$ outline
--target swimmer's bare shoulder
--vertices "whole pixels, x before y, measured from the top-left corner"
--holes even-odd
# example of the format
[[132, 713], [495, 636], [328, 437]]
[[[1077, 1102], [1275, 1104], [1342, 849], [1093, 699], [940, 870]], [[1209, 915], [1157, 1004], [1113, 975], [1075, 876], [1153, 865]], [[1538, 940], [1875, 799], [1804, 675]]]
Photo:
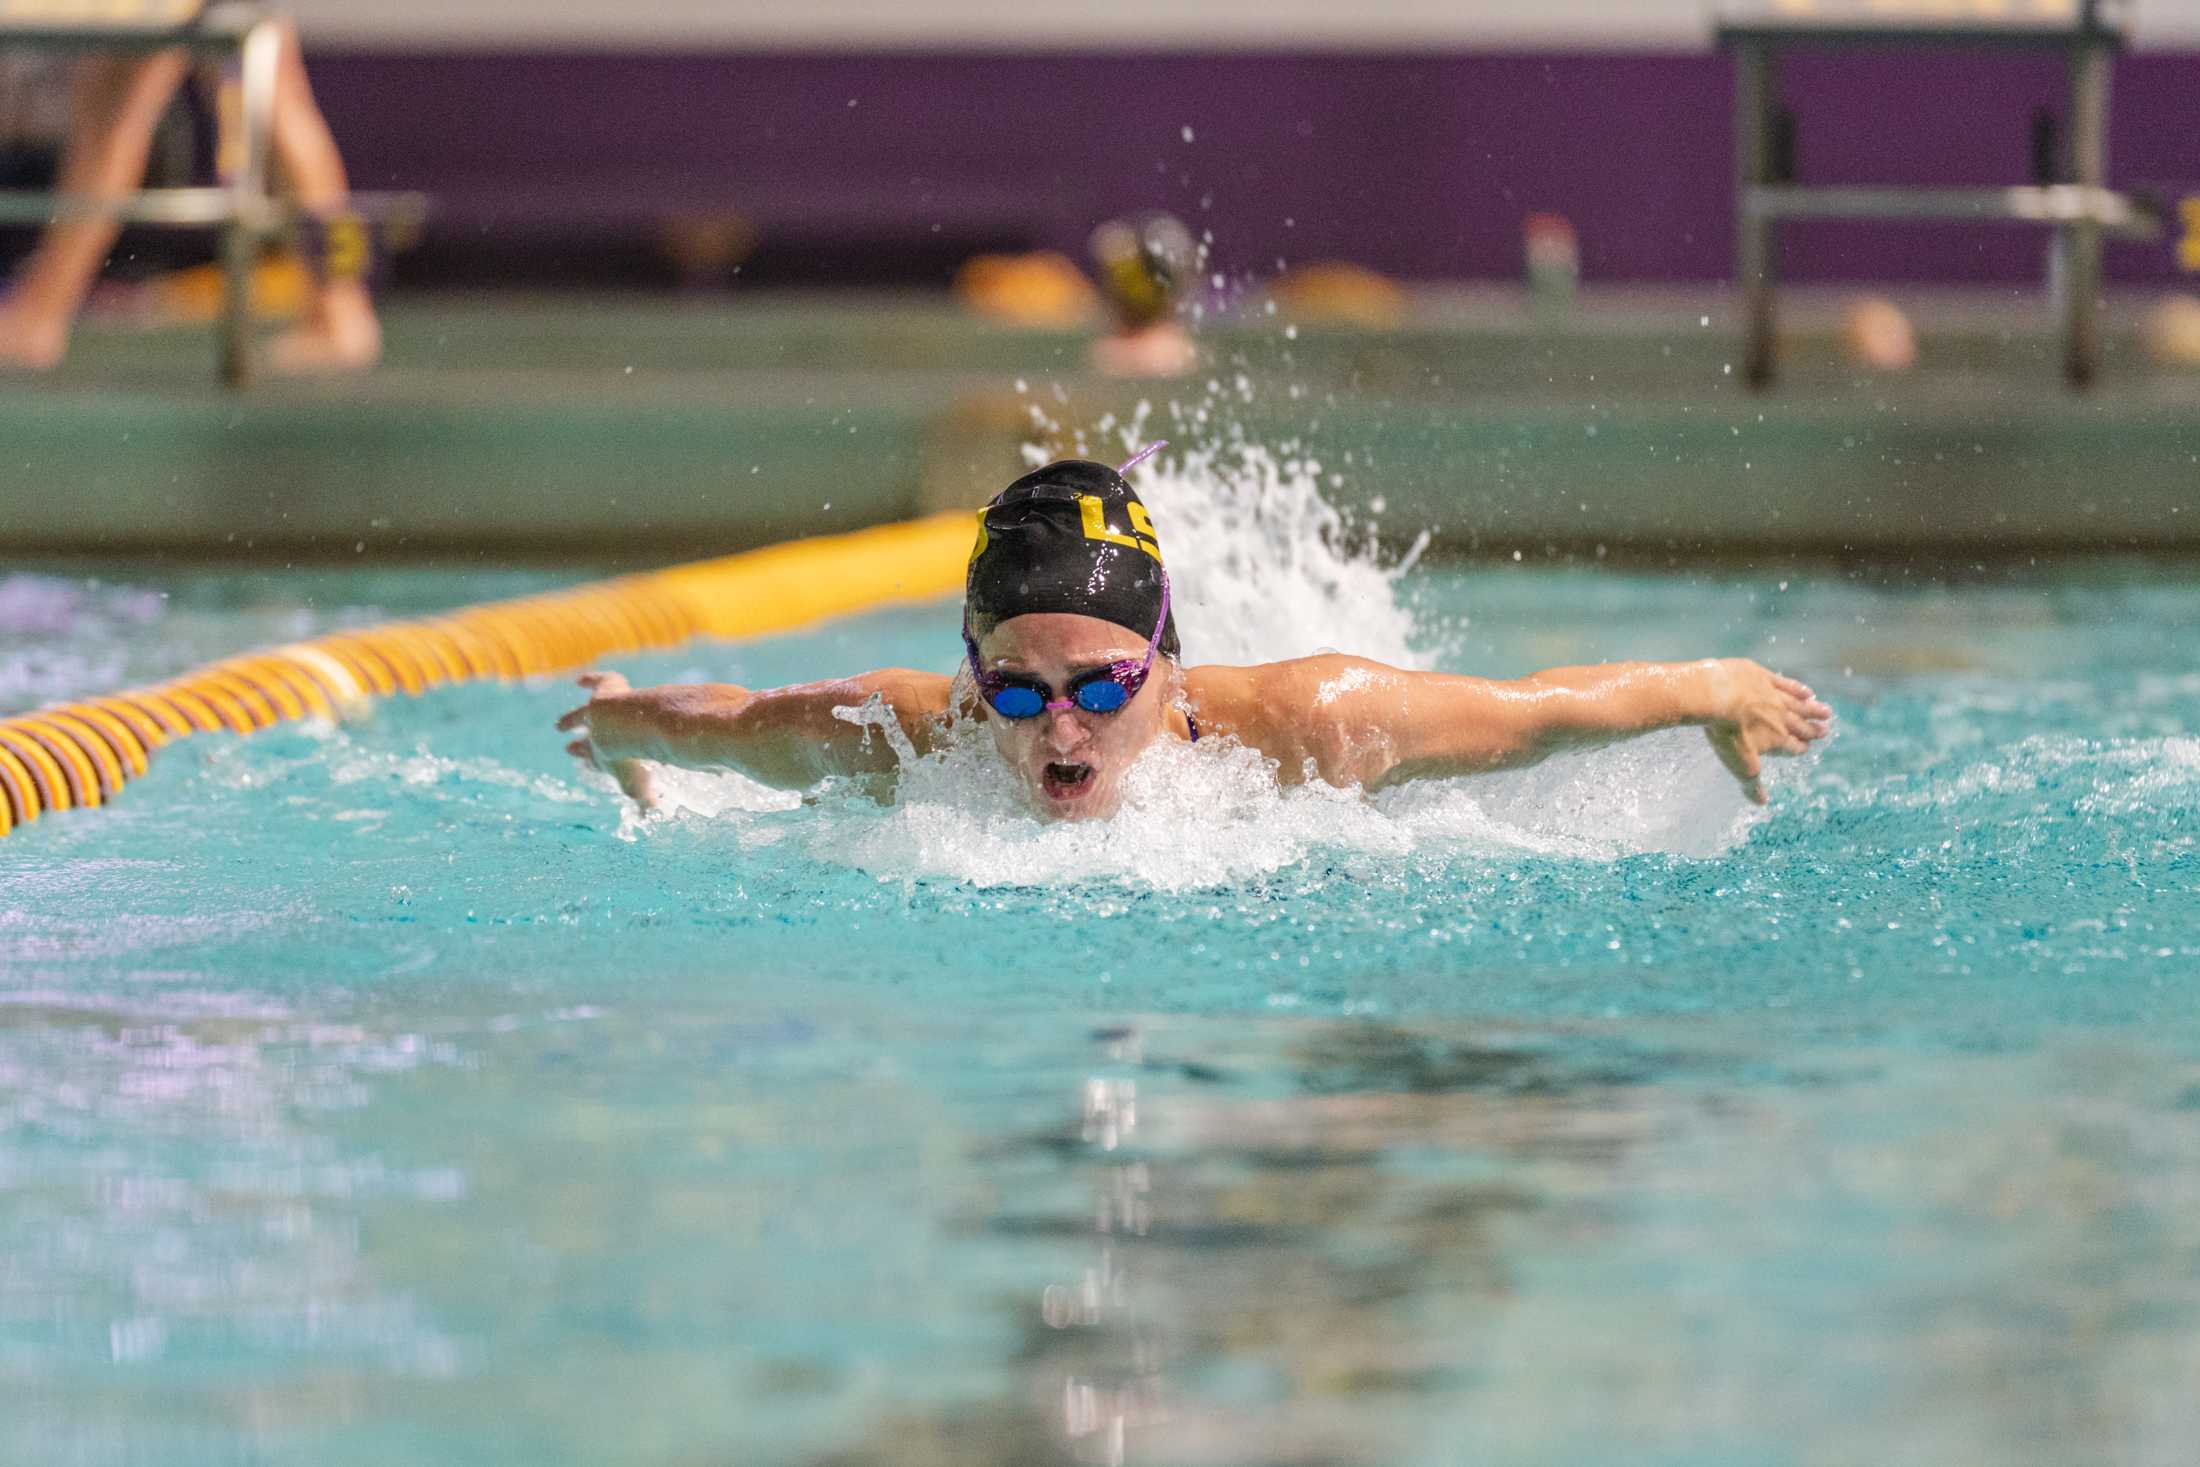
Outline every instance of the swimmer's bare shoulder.
[[1314, 715], [1322, 666], [1335, 659], [1326, 656], [1246, 666], [1211, 664], [1187, 668], [1184, 675], [1185, 700], [1197, 717], [1202, 736], [1237, 740], [1276, 762], [1278, 778], [1288, 785], [1302, 782], [1311, 775], [1331, 778], [1333, 784], [1353, 783], [1335, 760], [1322, 760], [1323, 731]]
[[1246, 667], [1202, 666], [1185, 672], [1185, 695], [1204, 727], [1238, 739], [1276, 761], [1279, 778], [1292, 783], [1314, 778], [1342, 787], [1380, 788], [1418, 778], [1449, 777], [1533, 764], [1560, 750], [1597, 745], [1674, 726], [1699, 726], [1750, 798], [1762, 803], [1761, 756], [1800, 754], [1829, 731], [1832, 711], [1803, 684], [1742, 658], [1673, 663], [1630, 662], [1555, 668], [1512, 681], [1410, 670], [1340, 653]]
[[1315, 779], [1340, 787], [1380, 787], [1399, 765], [1400, 740], [1411, 735], [1405, 716], [1414, 707], [1416, 688], [1423, 675], [1360, 657], [1331, 653], [1251, 666], [1208, 665], [1186, 670], [1186, 695], [1205, 731], [1239, 740], [1275, 762], [1278, 779], [1288, 785]]

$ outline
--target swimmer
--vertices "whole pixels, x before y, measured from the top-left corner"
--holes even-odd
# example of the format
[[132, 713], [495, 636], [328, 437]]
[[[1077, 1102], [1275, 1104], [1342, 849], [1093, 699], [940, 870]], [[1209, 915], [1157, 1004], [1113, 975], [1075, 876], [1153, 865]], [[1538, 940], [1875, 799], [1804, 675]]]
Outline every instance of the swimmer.
[[645, 808], [655, 805], [651, 764], [738, 773], [770, 787], [800, 791], [832, 776], [863, 780], [888, 793], [900, 758], [887, 741], [840, 712], [877, 699], [920, 757], [945, 748], [968, 719], [982, 722], [1002, 770], [1034, 813], [1049, 820], [1106, 817], [1121, 805], [1124, 776], [1156, 740], [1236, 740], [1266, 756], [1285, 785], [1311, 780], [1367, 789], [1531, 765], [1551, 755], [1680, 725], [1700, 726], [1749, 799], [1762, 804], [1761, 759], [1802, 753], [1828, 733], [1833, 711], [1801, 683], [1743, 658], [1556, 668], [1511, 681], [1407, 670], [1337, 653], [1253, 666], [1181, 666], [1169, 584], [1154, 526], [1139, 496], [1115, 469], [1070, 459], [1019, 478], [982, 510], [966, 578], [962, 665], [955, 677], [901, 668], [765, 691], [718, 684], [633, 688], [615, 672], [593, 672], [579, 679], [591, 698], [559, 719], [559, 729], [581, 732], [568, 751], [610, 774]]
[[1114, 322], [1114, 331], [1093, 341], [1088, 358], [1096, 372], [1112, 377], [1171, 377], [1190, 371], [1198, 361], [1198, 350], [1178, 316], [1199, 268], [1199, 251], [1188, 229], [1173, 216], [1155, 211], [1105, 222], [1093, 232], [1090, 246], [1102, 297]]

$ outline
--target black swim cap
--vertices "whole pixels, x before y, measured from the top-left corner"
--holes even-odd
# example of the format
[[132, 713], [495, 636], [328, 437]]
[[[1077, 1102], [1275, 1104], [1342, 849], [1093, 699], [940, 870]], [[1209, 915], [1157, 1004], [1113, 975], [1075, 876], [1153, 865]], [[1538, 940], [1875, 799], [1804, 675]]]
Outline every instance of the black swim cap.
[[[966, 613], [976, 634], [1016, 615], [1049, 612], [1080, 614], [1106, 620], [1149, 640], [1163, 608], [1161, 552], [1150, 519], [1136, 493], [1114, 469], [1093, 461], [1063, 459], [1016, 480], [979, 513], [979, 530], [966, 575]], [[1158, 649], [1173, 658], [1180, 650], [1172, 611]]]

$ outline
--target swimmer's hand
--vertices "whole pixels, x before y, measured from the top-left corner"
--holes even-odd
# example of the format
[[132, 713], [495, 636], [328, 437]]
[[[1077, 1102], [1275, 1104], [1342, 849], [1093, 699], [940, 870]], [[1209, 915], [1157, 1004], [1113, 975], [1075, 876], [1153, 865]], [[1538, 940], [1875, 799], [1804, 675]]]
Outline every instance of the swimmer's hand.
[[1741, 782], [1745, 795], [1757, 805], [1767, 803], [1760, 776], [1763, 755], [1794, 756], [1804, 754], [1812, 743], [1828, 735], [1834, 711], [1799, 680], [1775, 673], [1748, 659], [1721, 659], [1704, 665], [1707, 700], [1711, 715], [1703, 721], [1707, 737], [1722, 763]]
[[591, 694], [588, 702], [563, 714], [555, 726], [562, 732], [582, 731], [565, 749], [586, 764], [610, 774], [624, 793], [646, 811], [658, 809], [660, 797], [648, 764], [625, 750], [641, 747], [646, 743], [635, 726], [643, 708], [626, 679], [616, 672], [594, 671], [582, 674], [576, 682]]

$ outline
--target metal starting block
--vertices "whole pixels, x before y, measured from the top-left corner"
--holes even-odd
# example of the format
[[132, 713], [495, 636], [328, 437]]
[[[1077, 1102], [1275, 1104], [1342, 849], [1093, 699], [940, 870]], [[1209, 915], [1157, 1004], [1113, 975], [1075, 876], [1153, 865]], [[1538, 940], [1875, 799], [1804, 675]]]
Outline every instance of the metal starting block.
[[[130, 224], [219, 230], [223, 280], [222, 304], [217, 316], [219, 376], [228, 386], [244, 387], [253, 375], [250, 287], [253, 266], [263, 244], [295, 228], [324, 224], [274, 194], [270, 178], [273, 116], [281, 34], [273, 13], [249, 0], [0, 0], [0, 47], [67, 53], [148, 53], [180, 48], [219, 74], [217, 180], [213, 185], [148, 189], [114, 200], [76, 198], [50, 191], [0, 190], [0, 222], [43, 226], [63, 217], [102, 216]], [[416, 231], [427, 207], [421, 194], [351, 194], [346, 209], [357, 219], [373, 219], [394, 232]], [[349, 239], [363, 246], [364, 236], [354, 224]]]
[[[2150, 201], [2106, 187], [2108, 91], [2112, 59], [2127, 35], [2130, 5], [2123, 0], [1772, 0], [1722, 5], [1717, 15], [1717, 40], [1736, 55], [1737, 274], [1745, 300], [1745, 380], [1754, 388], [1769, 386], [1776, 374], [1776, 222], [1784, 219], [1855, 218], [2031, 222], [2054, 229], [2062, 268], [2066, 379], [2074, 386], [2087, 386], [2097, 375], [2100, 356], [2099, 300], [2104, 236], [2154, 237], [2162, 230], [2161, 210]], [[1792, 132], [1778, 100], [1776, 65], [1781, 54], [1799, 49], [1896, 45], [2047, 48], [2065, 53], [2069, 78], [2068, 158], [2042, 164], [2043, 177], [2033, 185], [1996, 188], [1805, 187], [1792, 180]]]

